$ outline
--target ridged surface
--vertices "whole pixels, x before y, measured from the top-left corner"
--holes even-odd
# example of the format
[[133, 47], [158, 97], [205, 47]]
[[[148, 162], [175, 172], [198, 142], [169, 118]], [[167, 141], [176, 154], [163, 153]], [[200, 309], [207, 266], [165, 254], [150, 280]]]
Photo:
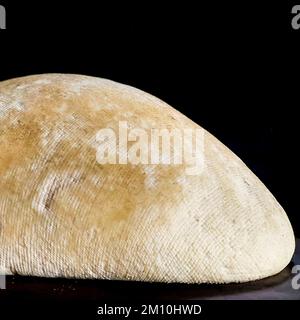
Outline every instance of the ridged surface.
[[217, 283], [240, 282], [258, 279], [278, 273], [290, 262], [295, 246], [293, 232], [286, 214], [268, 190], [240, 159], [209, 133], [205, 131], [205, 170], [200, 176], [190, 176], [185, 174], [185, 165], [100, 165], [96, 162], [95, 135], [99, 129], [109, 127], [117, 129], [118, 121], [126, 121], [130, 124], [150, 131], [151, 127], [162, 128], [199, 128], [199, 126], [160, 100], [136, 89], [107, 80], [83, 76], [51, 74], [26, 77], [0, 82], [0, 264], [7, 273], [52, 277], [123, 279], [151, 281], [199, 283]]

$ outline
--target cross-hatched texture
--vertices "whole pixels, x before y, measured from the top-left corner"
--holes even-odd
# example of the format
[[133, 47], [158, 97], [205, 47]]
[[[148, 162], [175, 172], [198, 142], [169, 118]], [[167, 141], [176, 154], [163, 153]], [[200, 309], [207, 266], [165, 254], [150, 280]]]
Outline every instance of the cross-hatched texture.
[[288, 219], [284, 211], [267, 189], [243, 162], [208, 132], [204, 132], [204, 171], [199, 175], [186, 175], [187, 164], [175, 165], [144, 165], [99, 164], [96, 160], [96, 135], [99, 129], [108, 128], [118, 130], [119, 121], [127, 121], [130, 126], [145, 129], [149, 134], [152, 128], [200, 129], [198, 125], [157, 98], [136, 89], [107, 80], [83, 76], [54, 74], [33, 76], [11, 80], [0, 83], [0, 265], [7, 273], [51, 277], [97, 278], [106, 279], [126, 279], [144, 281], [201, 283], [217, 283], [240, 282], [258, 279], [278, 273], [289, 263], [294, 250], [294, 235]]

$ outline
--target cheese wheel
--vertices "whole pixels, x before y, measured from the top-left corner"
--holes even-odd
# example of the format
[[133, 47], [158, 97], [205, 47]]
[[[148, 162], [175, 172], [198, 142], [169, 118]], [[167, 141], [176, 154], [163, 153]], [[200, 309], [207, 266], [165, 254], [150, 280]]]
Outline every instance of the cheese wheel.
[[[54, 74], [31, 76], [0, 82], [0, 266], [5, 274], [15, 274], [47, 277], [113, 279], [156, 282], [211, 283], [242, 282], [259, 279], [279, 273], [290, 262], [295, 246], [294, 235], [286, 213], [263, 184], [238, 157], [213, 136], [176, 110], [157, 98], [135, 88], [104, 79], [78, 75]], [[131, 130], [137, 128], [149, 138], [155, 129], [202, 132], [202, 168], [199, 174], [188, 173], [188, 162], [129, 162], [127, 157], [127, 163], [113, 162], [100, 163], [99, 156], [99, 133], [103, 128], [117, 133], [121, 124], [127, 123], [129, 136], [134, 134]], [[120, 138], [108, 142], [120, 159]], [[168, 156], [164, 148], [160, 145], [161, 159]], [[129, 140], [128, 145], [134, 146], [134, 140]]]

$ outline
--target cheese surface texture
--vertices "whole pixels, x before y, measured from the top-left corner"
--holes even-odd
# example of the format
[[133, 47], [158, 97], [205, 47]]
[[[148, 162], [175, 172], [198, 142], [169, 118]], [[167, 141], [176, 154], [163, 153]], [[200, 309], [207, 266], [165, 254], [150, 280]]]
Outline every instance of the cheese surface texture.
[[0, 266], [5, 273], [49, 277], [113, 279], [144, 281], [196, 283], [219, 283], [242, 282], [259, 279], [279, 273], [290, 262], [295, 246], [294, 235], [286, 213], [263, 184], [237, 156], [204, 129], [204, 167], [200, 175], [187, 175], [186, 170], [187, 164], [100, 164], [96, 158], [97, 143], [96, 138], [98, 130], [109, 128], [117, 132], [120, 121], [126, 121], [130, 127], [141, 128], [150, 134], [152, 128], [201, 129], [198, 125], [162, 101], [140, 90], [108, 80], [78, 75], [46, 74], [25, 77], [0, 82]]

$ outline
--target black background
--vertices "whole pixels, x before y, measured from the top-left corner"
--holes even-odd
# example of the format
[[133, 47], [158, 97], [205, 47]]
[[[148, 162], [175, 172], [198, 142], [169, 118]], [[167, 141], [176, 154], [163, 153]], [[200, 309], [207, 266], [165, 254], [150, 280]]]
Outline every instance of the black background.
[[285, 209], [298, 236], [300, 235], [300, 222], [298, 206], [298, 100], [299, 92], [297, 76], [299, 65], [299, 49], [300, 31], [292, 30], [290, 22], [293, 3], [280, 7], [273, 3], [234, 2], [222, 1], [198, 2], [167, 2], [141, 1], [137, 4], [129, 1], [123, 2], [88, 1], [76, 3], [69, 1], [60, 2], [50, 1], [31, 2], [1, 1], [0, 4], [5, 5], [7, 12], [7, 30], [0, 30], [0, 80], [36, 73], [57, 72], [85, 74], [107, 78], [134, 86], [153, 94], [164, 100], [207, 129], [237, 154], [267, 186]]

